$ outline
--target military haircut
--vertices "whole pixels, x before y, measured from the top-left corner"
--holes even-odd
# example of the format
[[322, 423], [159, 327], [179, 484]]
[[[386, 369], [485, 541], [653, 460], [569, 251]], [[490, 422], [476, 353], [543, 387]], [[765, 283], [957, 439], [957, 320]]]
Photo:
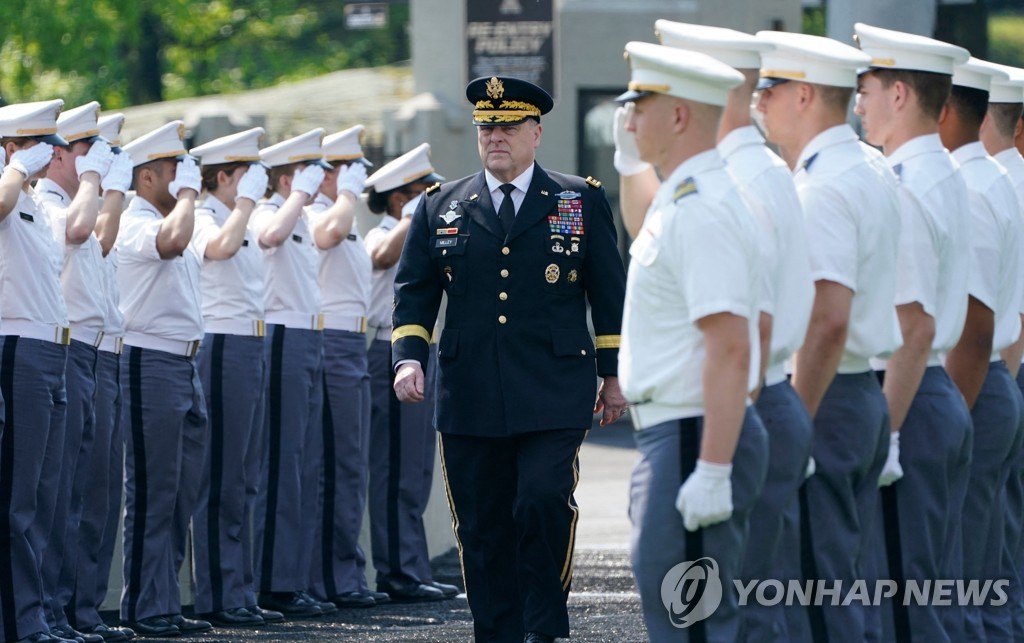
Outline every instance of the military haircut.
[[293, 175], [297, 169], [301, 166], [301, 163], [292, 163], [270, 168], [268, 175], [268, 182], [265, 196], [269, 198], [276, 192], [282, 177]]
[[987, 113], [994, 124], [999, 135], [1005, 138], [1014, 138], [1017, 122], [1022, 116], [1022, 112], [1024, 112], [1024, 103], [990, 103], [987, 109]]
[[378, 214], [383, 214], [387, 212], [388, 206], [388, 198], [391, 191], [379, 192], [375, 189], [371, 188], [368, 192], [367, 197], [367, 205], [371, 212]]
[[219, 172], [223, 171], [230, 177], [239, 167], [248, 167], [249, 163], [241, 162], [231, 162], [218, 164], [204, 165], [201, 167], [202, 185], [203, 189], [209, 192], [215, 191], [218, 186], [217, 177]]
[[876, 68], [867, 72], [878, 78], [884, 88], [889, 90], [896, 81], [901, 82], [912, 90], [916, 96], [923, 115], [930, 119], [938, 120], [942, 109], [948, 100], [952, 85], [952, 77], [946, 74], [913, 70]]
[[955, 110], [962, 121], [971, 128], [979, 129], [987, 111], [989, 92], [984, 90], [957, 85], [953, 85], [948, 102], [951, 109]]
[[144, 169], [149, 169], [155, 172], [158, 176], [162, 176], [163, 170], [157, 168], [162, 168], [164, 164], [162, 162], [171, 160], [172, 161], [175, 159], [156, 159], [145, 163], [141, 164], [134, 167], [132, 173], [131, 189], [137, 190], [139, 177], [141, 173]]
[[854, 90], [853, 88], [832, 86], [812, 83], [813, 87], [820, 97], [824, 105], [831, 110], [836, 111], [841, 111], [845, 113], [848, 109]]

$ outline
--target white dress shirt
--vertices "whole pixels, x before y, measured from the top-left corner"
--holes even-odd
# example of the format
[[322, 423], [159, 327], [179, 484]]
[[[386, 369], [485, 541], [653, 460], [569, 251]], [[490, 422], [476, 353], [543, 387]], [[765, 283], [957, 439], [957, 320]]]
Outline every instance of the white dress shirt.
[[[994, 158], [1007, 172], [1020, 206], [1021, 206], [1020, 212], [1022, 217], [1024, 217], [1024, 159], [1015, 147], [1011, 147], [995, 155]], [[1024, 279], [1021, 279], [1021, 301], [1020, 299], [1021, 312], [1024, 313]], [[1024, 234], [1021, 234], [1021, 244], [1024, 245]]]
[[[372, 262], [354, 220], [349, 235], [333, 248], [319, 251], [319, 284], [326, 327], [333, 327], [336, 321], [352, 318], [366, 318], [370, 302], [370, 290], [372, 270]], [[308, 216], [314, 227], [325, 211], [333, 205], [333, 201], [319, 193], [313, 204], [307, 207]], [[344, 330], [357, 330], [353, 328], [340, 328]]]
[[[256, 237], [248, 228], [242, 245], [234, 256], [225, 260], [215, 260], [204, 257], [200, 279], [203, 316], [208, 332], [225, 332], [231, 324], [240, 322], [243, 328], [246, 322], [264, 319], [263, 282], [263, 268], [262, 257]], [[194, 237], [203, 248], [218, 235], [231, 214], [231, 210], [213, 195], [208, 195], [196, 209], [195, 230]]]
[[0, 223], [0, 316], [5, 321], [0, 332], [18, 336], [14, 325], [21, 323], [68, 327], [68, 316], [60, 280], [63, 257], [62, 247], [54, 239], [48, 215], [33, 192], [21, 191], [15, 207]]
[[[515, 208], [517, 214], [523, 202], [528, 191], [534, 172], [535, 163], [531, 163], [527, 169], [510, 182], [516, 187], [511, 194]], [[485, 179], [496, 214], [500, 211], [500, 207], [505, 197], [499, 186], [504, 184], [485, 169], [484, 171]]]
[[[320, 293], [317, 280], [318, 254], [304, 210], [300, 215], [290, 235], [280, 246], [263, 249], [264, 267], [264, 305], [267, 324], [282, 324], [290, 328], [319, 329], [319, 315], [321, 311]], [[257, 240], [286, 199], [276, 192], [269, 199], [258, 206], [252, 216], [253, 237]]]
[[[392, 306], [394, 299], [394, 285], [398, 267], [397, 262], [392, 267], [384, 269], [372, 268], [368, 320], [370, 326], [377, 329], [392, 329]], [[368, 232], [365, 239], [365, 246], [368, 256], [385, 241], [387, 235], [400, 221], [390, 215], [384, 214], [379, 225]]]

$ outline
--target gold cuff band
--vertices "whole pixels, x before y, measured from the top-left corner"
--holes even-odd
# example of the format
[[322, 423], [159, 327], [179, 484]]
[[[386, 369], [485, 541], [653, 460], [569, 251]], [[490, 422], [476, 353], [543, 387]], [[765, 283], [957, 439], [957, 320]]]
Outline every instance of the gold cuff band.
[[419, 337], [429, 344], [431, 339], [431, 333], [425, 327], [418, 325], [405, 325], [394, 329], [392, 333], [392, 344], [405, 337]]
[[596, 337], [596, 349], [616, 349], [620, 347], [621, 339], [621, 335], [600, 335]]

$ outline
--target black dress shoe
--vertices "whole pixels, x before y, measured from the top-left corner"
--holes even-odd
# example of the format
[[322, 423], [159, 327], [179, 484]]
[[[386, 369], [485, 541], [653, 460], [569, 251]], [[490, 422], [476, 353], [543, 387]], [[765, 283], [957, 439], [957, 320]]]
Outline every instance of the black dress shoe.
[[185, 618], [182, 614], [177, 614], [170, 617], [170, 622], [177, 627], [182, 634], [197, 634], [207, 632], [213, 629], [212, 624], [205, 620]]
[[528, 632], [524, 638], [524, 643], [552, 643], [555, 641], [555, 637], [535, 632]]
[[387, 604], [392, 602], [390, 596], [386, 593], [378, 591], [369, 590], [367, 593], [371, 598], [373, 598], [376, 604], [379, 605]]
[[73, 641], [73, 639], [66, 639], [55, 636], [47, 632], [39, 632], [17, 640], [15, 643], [69, 643]]
[[325, 601], [321, 601], [305, 591], [298, 591], [297, 594], [301, 599], [320, 608], [321, 612], [325, 615], [335, 613], [338, 609], [333, 602]]
[[84, 634], [91, 634], [99, 636], [105, 641], [109, 643], [115, 643], [129, 640], [134, 637], [134, 632], [127, 628], [121, 627], [113, 627], [107, 626], [104, 622], [99, 624], [79, 629], [78, 631]]
[[454, 585], [446, 584], [435, 581], [431, 581], [429, 585], [441, 591], [445, 598], [455, 598], [460, 592], [459, 588]]
[[269, 609], [265, 609], [257, 605], [245, 607], [251, 613], [262, 618], [267, 623], [283, 622], [285, 618], [283, 613]]
[[266, 621], [260, 616], [243, 607], [239, 607], [226, 610], [196, 615], [218, 627], [244, 627], [262, 625]]
[[265, 609], [279, 612], [286, 616], [301, 618], [323, 616], [323, 611], [315, 604], [309, 603], [301, 598], [297, 592], [274, 592], [270, 593], [260, 593], [259, 598], [259, 606]]
[[330, 600], [334, 605], [340, 609], [353, 608], [367, 608], [376, 606], [376, 601], [367, 592], [354, 591], [350, 591], [331, 597]]
[[377, 590], [387, 593], [393, 602], [402, 603], [436, 601], [444, 600], [445, 596], [440, 590], [434, 587], [414, 581], [405, 579], [383, 579], [378, 582]]
[[68, 624], [64, 624], [50, 629], [50, 635], [58, 638], [76, 641], [80, 643], [103, 643], [104, 639], [100, 636], [92, 634], [88, 634], [77, 631]]
[[132, 622], [126, 622], [123, 624], [133, 630], [138, 636], [145, 637], [174, 637], [178, 636], [182, 633], [177, 626], [172, 623], [169, 617], [159, 616], [152, 616]]

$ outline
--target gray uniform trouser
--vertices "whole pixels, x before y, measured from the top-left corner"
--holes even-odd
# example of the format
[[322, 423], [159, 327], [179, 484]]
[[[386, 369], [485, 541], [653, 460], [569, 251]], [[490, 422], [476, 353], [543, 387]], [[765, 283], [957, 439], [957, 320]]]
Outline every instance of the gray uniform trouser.
[[0, 395], [5, 400], [3, 432], [0, 436], [0, 629], [0, 637], [12, 641], [49, 629], [45, 619], [43, 590], [40, 575], [40, 560], [44, 553], [39, 547], [39, 534], [35, 532], [40, 486], [49, 434], [63, 437], [66, 398], [64, 376], [67, 348], [54, 343], [11, 336], [0, 336]]
[[[930, 366], [925, 372], [900, 432], [900, 461], [904, 474], [899, 481], [881, 489], [881, 539], [876, 552], [880, 577], [894, 580], [902, 586], [905, 581], [925, 581], [947, 578], [944, 557], [947, 550], [951, 523], [960, 524], [962, 506], [957, 503], [956, 481], [961, 475], [961, 459], [964, 445], [969, 443], [973, 429], [969, 412], [961, 394], [942, 366]], [[904, 604], [903, 600], [888, 600], [883, 605], [881, 617], [885, 641], [936, 643], [949, 640], [942, 622], [942, 608], [932, 605]]]
[[317, 527], [311, 574], [311, 587], [314, 595], [326, 599], [343, 593], [368, 590], [365, 574], [365, 554], [358, 543], [366, 501], [368, 474], [370, 411], [370, 380], [368, 372], [366, 336], [361, 333], [329, 329], [324, 331], [324, 403], [322, 429], [324, 464], [321, 486], [321, 524]]
[[[736, 642], [740, 628], [738, 598], [733, 581], [739, 577], [746, 541], [748, 517], [764, 482], [768, 464], [768, 437], [757, 414], [751, 406], [747, 411], [733, 460], [732, 478], [733, 512], [729, 520], [692, 532], [686, 531], [674, 503], [680, 487], [696, 465], [701, 441], [703, 418], [669, 421], [634, 433], [640, 456], [631, 476], [629, 513], [632, 524], [631, 559], [650, 642], [681, 641]], [[663, 589], [663, 581], [669, 572], [683, 563], [704, 567], [707, 577], [717, 574], [721, 589], [721, 604], [708, 616], [685, 627], [676, 623], [681, 621], [681, 608], [692, 608], [690, 616], [701, 616], [703, 609], [714, 606], [699, 602], [703, 596], [686, 597]], [[705, 584], [705, 597], [714, 591], [714, 583]]]
[[[812, 424], [805, 407], [787, 380], [762, 389], [755, 406], [767, 432], [769, 447], [768, 471], [762, 491], [749, 516], [749, 531], [757, 537], [749, 539], [740, 576], [744, 581], [774, 579], [780, 580], [785, 584], [790, 580], [800, 580], [800, 523], [798, 490], [804, 479], [811, 450]], [[790, 640], [790, 620], [801, 632], [807, 629], [805, 609], [798, 605], [787, 606], [780, 602], [773, 606], [764, 606], [753, 600], [741, 609], [742, 620], [741, 639], [753, 643], [781, 642]]]
[[308, 590], [314, 528], [317, 518], [317, 482], [322, 455], [315, 447], [322, 439], [319, 432], [322, 401], [322, 357], [323, 335], [321, 331], [287, 328], [281, 325], [268, 325], [265, 343], [267, 371], [267, 395], [265, 429], [261, 449], [263, 454], [255, 516], [255, 563], [257, 587], [260, 592], [292, 592]]
[[246, 479], [251, 446], [262, 432], [254, 422], [264, 420], [259, 410], [264, 402], [264, 341], [262, 337], [221, 334], [207, 334], [203, 340], [197, 360], [209, 418], [209, 446], [201, 475], [200, 489], [193, 520], [193, 568], [195, 587], [194, 606], [197, 613], [207, 613], [249, 606], [253, 600], [252, 547], [247, 508], [247, 489], [254, 484]]
[[78, 532], [78, 551], [74, 593], [69, 610], [69, 617], [77, 628], [89, 627], [101, 623], [99, 608], [105, 599], [114, 547], [118, 536], [117, 528], [120, 515], [123, 484], [124, 437], [121, 428], [120, 356], [111, 352], [99, 351], [96, 372], [93, 448], [87, 460], [79, 464], [79, 471], [84, 471], [82, 514]]
[[123, 424], [126, 428], [125, 465], [124, 582], [121, 604], [121, 619], [135, 621], [153, 616], [179, 614], [181, 610], [178, 572], [183, 561], [190, 518], [195, 508], [208, 431], [205, 401], [195, 360], [160, 351], [126, 346], [122, 358]]
[[[1003, 361], [990, 362], [988, 373], [972, 412], [974, 435], [970, 475], [962, 514], [963, 542], [963, 576], [967, 581], [1006, 578], [1001, 569], [1006, 507], [1006, 490], [1013, 450], [1020, 430], [1020, 394]], [[1005, 628], [1010, 624], [1000, 622], [991, 611], [977, 606], [964, 606], [964, 630], [961, 639], [951, 636], [951, 640], [974, 641], [995, 641], [1012, 639], [1012, 633]]]
[[432, 349], [425, 373], [425, 402], [413, 404], [400, 403], [394, 393], [390, 343], [383, 340], [373, 340], [369, 350], [369, 364], [372, 404], [370, 438], [369, 506], [373, 562], [377, 573], [377, 581], [391, 577], [412, 579], [424, 583], [431, 583], [432, 577], [423, 521], [432, 483], [437, 438], [433, 425], [435, 390], [436, 354]]
[[87, 478], [88, 463], [93, 448], [95, 417], [94, 412], [98, 350], [89, 344], [73, 340], [69, 346], [65, 377], [67, 394], [66, 427], [55, 516], [42, 566], [44, 590], [50, 600], [50, 626], [67, 624], [65, 610], [72, 602], [79, 551], [78, 542], [84, 490], [92, 482]]
[[[878, 478], [888, 453], [889, 416], [885, 399], [875, 373], [868, 371], [862, 373], [838, 374], [829, 387], [815, 417], [812, 454], [816, 462], [816, 473], [805, 481], [800, 493], [803, 578], [820, 579], [831, 585], [840, 580], [845, 592], [856, 579], [863, 579], [865, 570], [874, 568], [865, 560], [876, 537], [874, 530], [878, 511]], [[811, 638], [816, 642], [865, 641], [866, 609], [858, 603], [846, 605], [833, 604], [826, 598], [826, 604], [809, 607]]]
[[[1017, 458], [1013, 466], [1007, 488], [1007, 544], [1004, 550], [1004, 568], [1011, 579], [1010, 596], [1010, 606], [1012, 613], [1014, 638], [1024, 641], [1024, 448], [1017, 450]], [[1021, 403], [1021, 416], [1022, 434], [1024, 434], [1024, 369], [1020, 369], [1017, 376], [1017, 384], [1022, 394]]]

